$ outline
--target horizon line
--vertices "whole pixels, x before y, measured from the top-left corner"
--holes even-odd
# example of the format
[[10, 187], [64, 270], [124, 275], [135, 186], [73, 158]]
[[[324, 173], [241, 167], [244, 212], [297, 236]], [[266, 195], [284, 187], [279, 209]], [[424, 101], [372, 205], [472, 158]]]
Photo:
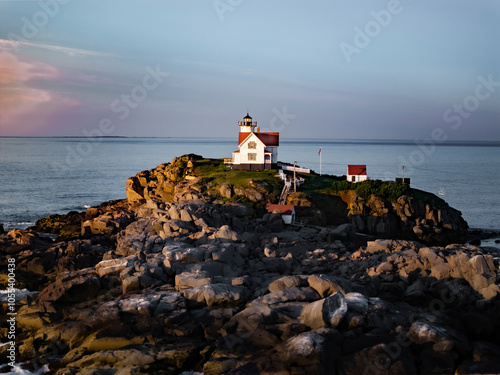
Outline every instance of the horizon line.
[[[376, 144], [381, 144], [385, 143], [389, 144], [412, 145], [429, 145], [421, 142], [430, 142], [434, 145], [439, 146], [453, 145], [500, 146], [500, 140], [468, 140], [452, 139], [440, 142], [437, 142], [431, 139], [387, 139], [383, 138], [379, 139], [355, 138], [304, 138], [291, 137], [287, 138], [281, 138], [280, 141], [287, 142], [317, 143], [318, 145], [321, 143], [327, 144], [338, 143], [354, 143], [358, 142], [367, 144], [371, 143]], [[6, 136], [0, 135], [0, 138], [25, 138], [62, 139], [70, 138], [83, 139], [91, 138], [118, 139], [179, 139], [218, 139], [226, 141], [233, 140], [233, 137], [208, 137], [200, 136], [196, 137], [188, 136], [118, 136], [89, 137], [78, 135], [54, 136]]]

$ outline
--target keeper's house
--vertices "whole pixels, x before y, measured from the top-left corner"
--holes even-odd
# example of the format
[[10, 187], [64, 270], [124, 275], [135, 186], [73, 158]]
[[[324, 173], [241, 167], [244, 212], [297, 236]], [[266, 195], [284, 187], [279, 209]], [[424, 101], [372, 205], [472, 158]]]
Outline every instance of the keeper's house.
[[231, 163], [233, 169], [256, 170], [260, 170], [273, 169], [277, 168], [277, 163], [279, 140], [279, 133], [260, 132], [257, 122], [252, 121], [252, 117], [248, 114], [238, 124], [240, 128], [238, 143], [239, 150], [233, 152]]

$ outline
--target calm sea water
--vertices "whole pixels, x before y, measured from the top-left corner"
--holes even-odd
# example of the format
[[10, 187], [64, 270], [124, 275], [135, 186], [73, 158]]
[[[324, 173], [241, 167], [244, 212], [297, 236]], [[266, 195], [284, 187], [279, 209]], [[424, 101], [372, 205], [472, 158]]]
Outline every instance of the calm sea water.
[[[86, 206], [96, 205], [107, 200], [125, 198], [125, 180], [139, 171], [153, 168], [182, 154], [195, 153], [211, 158], [229, 157], [237, 147], [234, 139], [206, 138], [107, 138], [95, 143], [83, 138], [0, 138], [0, 223], [4, 223], [6, 229], [14, 227], [25, 228], [40, 218], [53, 213], [65, 213], [71, 210], [84, 210]], [[460, 210], [472, 228], [500, 230], [500, 147], [500, 143], [451, 144], [432, 146], [418, 146], [413, 142], [310, 139], [306, 140], [282, 139], [279, 150], [279, 160], [286, 162], [296, 161], [298, 165], [328, 174], [345, 175], [347, 164], [366, 164], [369, 178], [393, 179], [402, 175], [401, 165], [405, 165], [405, 177], [410, 177], [412, 186], [441, 196], [452, 206]], [[321, 168], [319, 151], [321, 146]]]

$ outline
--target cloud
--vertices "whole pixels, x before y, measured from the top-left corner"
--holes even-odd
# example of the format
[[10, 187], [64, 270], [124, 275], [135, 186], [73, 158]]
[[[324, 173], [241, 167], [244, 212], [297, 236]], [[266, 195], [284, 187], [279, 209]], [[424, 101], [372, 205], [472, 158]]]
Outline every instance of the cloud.
[[48, 119], [62, 106], [74, 106], [79, 103], [74, 100], [60, 95], [53, 91], [37, 87], [37, 82], [56, 80], [64, 76], [57, 68], [39, 61], [29, 61], [9, 52], [3, 51], [0, 54], [0, 95], [0, 127], [2, 135], [14, 135], [18, 134], [27, 135], [37, 127]]
[[58, 70], [54, 67], [41, 62], [30, 62], [21, 60], [19, 57], [9, 52], [4, 51], [0, 53], [0, 65], [2, 68], [0, 71], [0, 85], [6, 85], [17, 84], [35, 79], [39, 79], [43, 80], [54, 79], [58, 77]]
[[114, 55], [108, 53], [97, 51], [87, 50], [67, 47], [48, 44], [31, 42], [27, 41], [15, 41], [3, 39], [0, 39], [0, 47], [7, 48], [18, 51], [22, 47], [29, 47], [47, 50], [54, 52], [57, 52], [65, 54], [69, 56], [91, 56], [110, 57]]

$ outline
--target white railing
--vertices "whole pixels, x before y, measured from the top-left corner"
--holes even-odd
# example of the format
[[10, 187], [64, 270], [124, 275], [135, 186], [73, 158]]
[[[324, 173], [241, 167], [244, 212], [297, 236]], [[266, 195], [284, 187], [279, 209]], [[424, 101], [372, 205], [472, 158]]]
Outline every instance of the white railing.
[[285, 165], [281, 165], [282, 170], [290, 171], [294, 171], [304, 173], [310, 174], [310, 169], [298, 167], [296, 167]]

